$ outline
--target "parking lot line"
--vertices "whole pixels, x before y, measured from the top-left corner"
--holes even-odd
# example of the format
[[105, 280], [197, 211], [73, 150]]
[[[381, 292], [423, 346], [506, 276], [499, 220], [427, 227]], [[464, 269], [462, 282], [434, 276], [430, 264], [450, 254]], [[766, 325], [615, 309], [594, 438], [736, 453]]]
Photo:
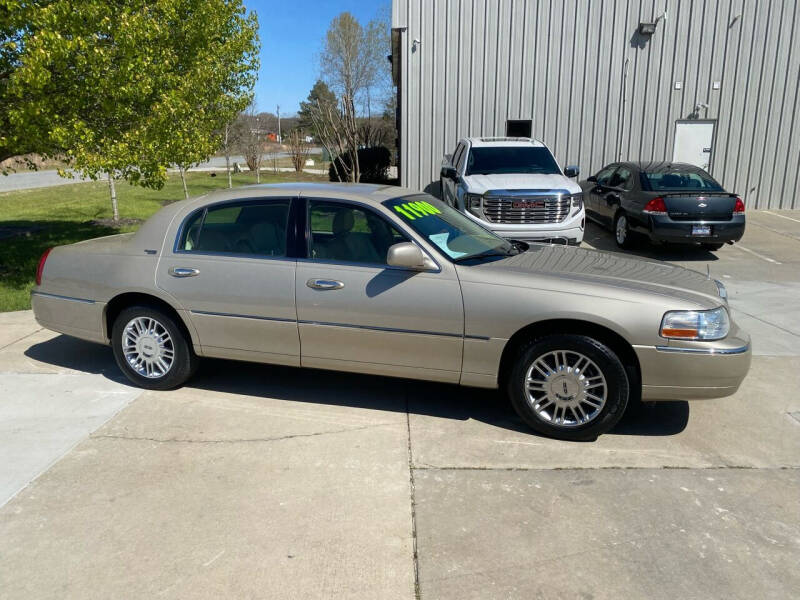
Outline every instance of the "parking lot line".
[[745, 247], [740, 244], [734, 244], [733, 247], [741, 250], [751, 254], [763, 260], [777, 265], [781, 265], [782, 263], [776, 260], [769, 257], [763, 255], [757, 252]]
[[763, 213], [782, 218], [790, 220], [795, 222], [800, 223], [800, 219], [797, 219], [783, 215], [782, 215], [765, 210], [764, 209]]

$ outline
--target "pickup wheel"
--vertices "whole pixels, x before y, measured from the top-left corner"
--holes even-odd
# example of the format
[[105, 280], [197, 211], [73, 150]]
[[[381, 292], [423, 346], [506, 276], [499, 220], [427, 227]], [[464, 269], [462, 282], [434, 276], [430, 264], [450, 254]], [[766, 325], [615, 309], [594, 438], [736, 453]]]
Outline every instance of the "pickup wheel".
[[532, 340], [520, 349], [508, 380], [508, 392], [512, 405], [523, 420], [536, 431], [550, 437], [575, 441], [591, 440], [613, 428], [625, 412], [629, 396], [629, 381], [622, 362], [608, 346], [593, 338], [574, 334], [555, 334]]
[[186, 382], [194, 373], [198, 364], [198, 359], [181, 327], [168, 315], [158, 309], [146, 306], [132, 306], [121, 311], [114, 323], [112, 331], [112, 347], [117, 364], [129, 380], [139, 387], [156, 390], [165, 390], [177, 387]]

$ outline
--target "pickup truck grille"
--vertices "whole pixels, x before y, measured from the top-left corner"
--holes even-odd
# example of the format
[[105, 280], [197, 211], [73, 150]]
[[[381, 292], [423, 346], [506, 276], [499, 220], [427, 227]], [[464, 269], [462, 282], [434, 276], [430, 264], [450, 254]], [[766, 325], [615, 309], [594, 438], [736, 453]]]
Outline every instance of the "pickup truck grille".
[[544, 224], [559, 223], [565, 220], [570, 211], [571, 200], [569, 196], [546, 196], [533, 195], [529, 196], [485, 197], [483, 203], [483, 213], [487, 221], [494, 223], [509, 224]]

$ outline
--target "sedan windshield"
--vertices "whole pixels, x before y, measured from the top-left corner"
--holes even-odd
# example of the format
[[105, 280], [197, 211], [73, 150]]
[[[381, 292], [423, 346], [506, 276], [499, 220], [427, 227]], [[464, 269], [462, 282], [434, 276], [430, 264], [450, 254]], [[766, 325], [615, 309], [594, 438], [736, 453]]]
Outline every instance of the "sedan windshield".
[[642, 172], [643, 188], [653, 191], [723, 191], [722, 187], [709, 175], [702, 171], [685, 169], [674, 167], [670, 169], [664, 169], [654, 172]]
[[465, 175], [482, 174], [507, 174], [512, 173], [535, 174], [561, 174], [559, 167], [549, 150], [545, 147], [525, 146], [514, 146], [496, 147], [478, 147], [471, 150], [468, 156]]
[[385, 201], [384, 205], [398, 215], [404, 223], [436, 247], [451, 260], [460, 262], [472, 259], [495, 256], [507, 256], [518, 252], [511, 243], [484, 228], [456, 210], [427, 194], [421, 194]]

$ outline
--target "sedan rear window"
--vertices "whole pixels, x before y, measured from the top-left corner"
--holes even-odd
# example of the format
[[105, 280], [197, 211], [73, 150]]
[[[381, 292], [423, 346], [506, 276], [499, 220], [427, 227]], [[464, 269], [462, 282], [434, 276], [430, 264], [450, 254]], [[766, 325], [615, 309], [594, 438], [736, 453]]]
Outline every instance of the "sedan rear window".
[[183, 229], [178, 246], [179, 251], [270, 256], [281, 257], [286, 255], [287, 235], [287, 227], [290, 202], [289, 198], [262, 202], [228, 203], [199, 210], [189, 218]]
[[675, 168], [671, 169], [661, 170], [657, 172], [642, 172], [642, 183], [644, 188], [653, 191], [724, 191], [720, 184], [704, 172]]
[[467, 158], [466, 175], [479, 174], [504, 174], [513, 173], [536, 174], [560, 174], [561, 172], [555, 160], [549, 150], [545, 147], [523, 146], [507, 146], [505, 147], [478, 147], [471, 150]]

